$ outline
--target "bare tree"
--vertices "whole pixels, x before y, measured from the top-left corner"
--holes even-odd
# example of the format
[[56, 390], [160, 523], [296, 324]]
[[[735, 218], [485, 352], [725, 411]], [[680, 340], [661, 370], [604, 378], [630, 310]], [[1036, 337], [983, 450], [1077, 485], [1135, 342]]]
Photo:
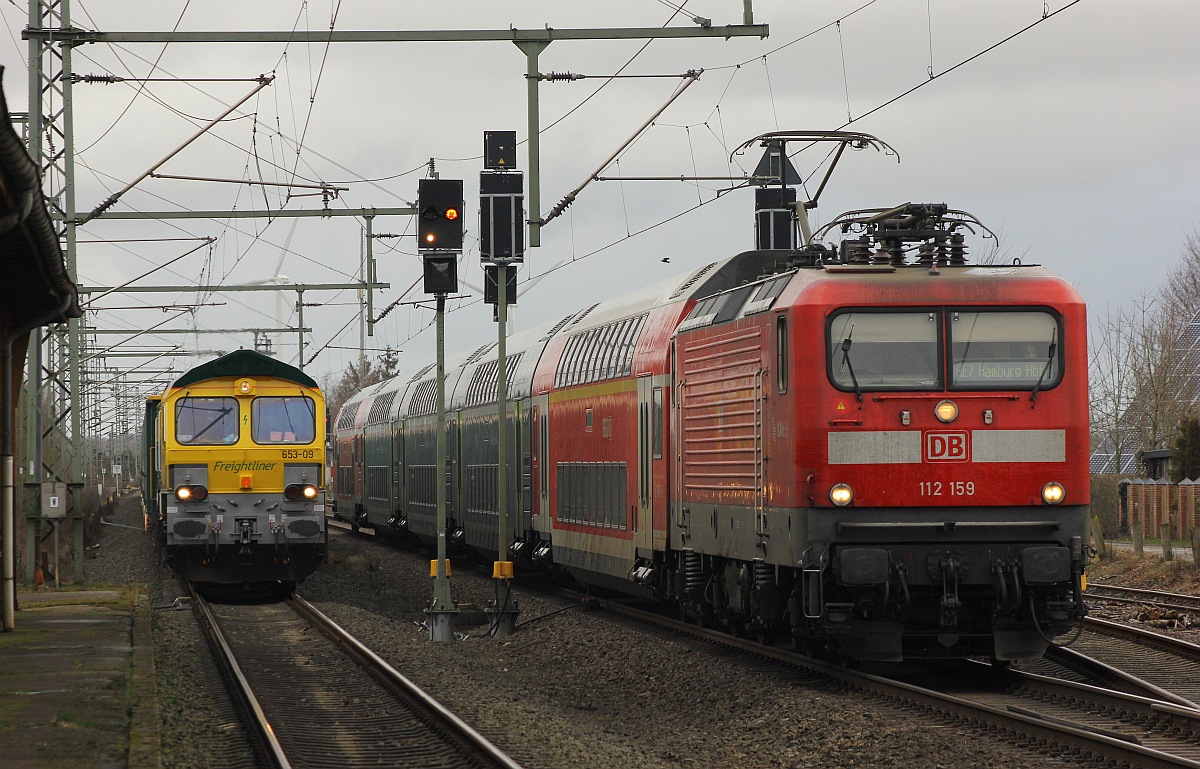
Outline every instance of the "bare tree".
[[1173, 306], [1190, 321], [1200, 313], [1200, 233], [1194, 231], [1186, 240], [1179, 262], [1168, 273], [1166, 283], [1161, 292], [1165, 303]]
[[1089, 340], [1090, 382], [1090, 411], [1093, 447], [1111, 455], [1115, 461], [1113, 471], [1120, 473], [1127, 457], [1139, 450], [1134, 433], [1122, 426], [1122, 419], [1131, 406], [1136, 390], [1136, 379], [1133, 369], [1133, 316], [1119, 309], [1109, 313]]
[[1200, 395], [1196, 376], [1197, 354], [1186, 332], [1195, 315], [1190, 304], [1200, 304], [1200, 294], [1189, 298], [1185, 291], [1177, 298], [1165, 289], [1152, 296], [1143, 296], [1138, 306], [1132, 309], [1115, 309], [1102, 321], [1090, 343], [1091, 411], [1094, 438], [1105, 451], [1115, 456], [1118, 472], [1124, 459], [1134, 452], [1168, 447], [1179, 421]]
[[1144, 305], [1133, 329], [1135, 335], [1131, 349], [1133, 372], [1139, 386], [1126, 415], [1130, 424], [1137, 432], [1143, 449], [1159, 449], [1167, 447], [1175, 427], [1196, 396], [1192, 375], [1183, 364], [1188, 350], [1183, 332], [1189, 320], [1178, 307], [1160, 299], [1159, 303], [1148, 310]]
[[1028, 248], [1019, 254], [1015, 254], [1012, 246], [1005, 237], [1003, 225], [993, 230], [994, 237], [987, 237], [985, 246], [983, 251], [975, 254], [971, 259], [975, 264], [984, 265], [1001, 265], [1012, 264], [1025, 259], [1029, 252]]
[[335, 380], [332, 374], [325, 377], [322, 384], [330, 414], [335, 417], [340, 411], [345, 402], [358, 392], [370, 386], [395, 376], [397, 372], [399, 351], [388, 347], [376, 360], [363, 360], [360, 364], [350, 363], [340, 378]]

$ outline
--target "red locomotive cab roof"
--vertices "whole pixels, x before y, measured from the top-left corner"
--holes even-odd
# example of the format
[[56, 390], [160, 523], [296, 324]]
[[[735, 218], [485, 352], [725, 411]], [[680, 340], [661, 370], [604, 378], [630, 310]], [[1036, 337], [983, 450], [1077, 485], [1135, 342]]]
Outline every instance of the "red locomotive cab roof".
[[935, 274], [923, 267], [904, 267], [844, 265], [830, 265], [814, 271], [800, 270], [800, 277], [781, 298], [780, 305], [858, 306], [894, 305], [949, 304], [1048, 305], [1063, 311], [1075, 306], [1082, 308], [1083, 300], [1071, 284], [1036, 265], [970, 265], [962, 267], [942, 267]]

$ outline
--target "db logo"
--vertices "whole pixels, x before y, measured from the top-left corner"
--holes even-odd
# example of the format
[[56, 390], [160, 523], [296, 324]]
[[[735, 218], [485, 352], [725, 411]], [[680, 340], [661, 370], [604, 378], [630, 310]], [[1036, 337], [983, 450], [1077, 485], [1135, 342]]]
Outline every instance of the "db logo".
[[967, 461], [969, 457], [969, 446], [967, 432], [927, 432], [925, 436], [925, 460], [930, 461]]

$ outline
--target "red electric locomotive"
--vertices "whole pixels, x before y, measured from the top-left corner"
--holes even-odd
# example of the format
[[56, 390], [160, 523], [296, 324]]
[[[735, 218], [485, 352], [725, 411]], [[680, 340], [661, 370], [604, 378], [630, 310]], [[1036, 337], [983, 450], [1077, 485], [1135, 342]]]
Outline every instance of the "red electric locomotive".
[[[842, 243], [843, 260], [819, 262], [702, 300], [691, 311], [674, 336], [673, 491], [670, 552], [674, 557], [674, 590], [693, 614], [714, 613], [727, 622], [762, 628], [788, 624], [796, 637], [863, 659], [982, 655], [1004, 660], [1040, 656], [1049, 643], [1081, 620], [1089, 494], [1085, 309], [1076, 291], [1038, 266], [969, 266], [952, 232], [963, 219], [943, 206], [905, 206], [889, 211], [853, 212], [829, 225], [863, 229], [863, 238]], [[904, 255], [906, 244], [928, 243], [911, 261]]]
[[[750, 251], [596, 305], [510, 339], [507, 467], [496, 465], [496, 351], [489, 344], [446, 366], [449, 437], [448, 539], [456, 546], [494, 555], [500, 536], [513, 560], [567, 573], [583, 583], [623, 590], [648, 590], [692, 618], [861, 659], [985, 656], [1000, 660], [1036, 657], [1083, 619], [1089, 500], [1085, 307], [1075, 290], [1037, 265], [970, 265], [962, 232], [982, 226], [971, 216], [940, 205], [905, 205], [892, 209], [848, 212], [801, 245]], [[349, 402], [337, 419], [338, 513], [388, 533], [433, 541], [428, 452], [427, 370], [367, 389]], [[509, 531], [496, 532], [495, 476], [507, 472]], [[835, 246], [820, 244], [827, 232], [844, 235]]]

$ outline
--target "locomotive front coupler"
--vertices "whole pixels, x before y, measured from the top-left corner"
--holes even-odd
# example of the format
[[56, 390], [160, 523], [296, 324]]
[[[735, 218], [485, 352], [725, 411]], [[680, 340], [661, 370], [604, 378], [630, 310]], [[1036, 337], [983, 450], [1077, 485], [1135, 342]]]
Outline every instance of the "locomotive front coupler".
[[940, 561], [943, 589], [943, 595], [941, 601], [941, 614], [940, 623], [943, 628], [956, 628], [958, 624], [958, 612], [961, 605], [957, 590], [958, 584], [959, 561], [952, 557], [946, 557]]
[[238, 543], [240, 544], [239, 555], [251, 555], [250, 545], [253, 544], [252, 537], [253, 523], [252, 519], [240, 519], [238, 522]]
[[897, 600], [897, 605], [902, 607], [906, 606], [910, 603], [911, 597], [907, 581], [907, 568], [903, 563], [899, 561], [893, 564], [892, 569], [899, 583], [900, 595]]

